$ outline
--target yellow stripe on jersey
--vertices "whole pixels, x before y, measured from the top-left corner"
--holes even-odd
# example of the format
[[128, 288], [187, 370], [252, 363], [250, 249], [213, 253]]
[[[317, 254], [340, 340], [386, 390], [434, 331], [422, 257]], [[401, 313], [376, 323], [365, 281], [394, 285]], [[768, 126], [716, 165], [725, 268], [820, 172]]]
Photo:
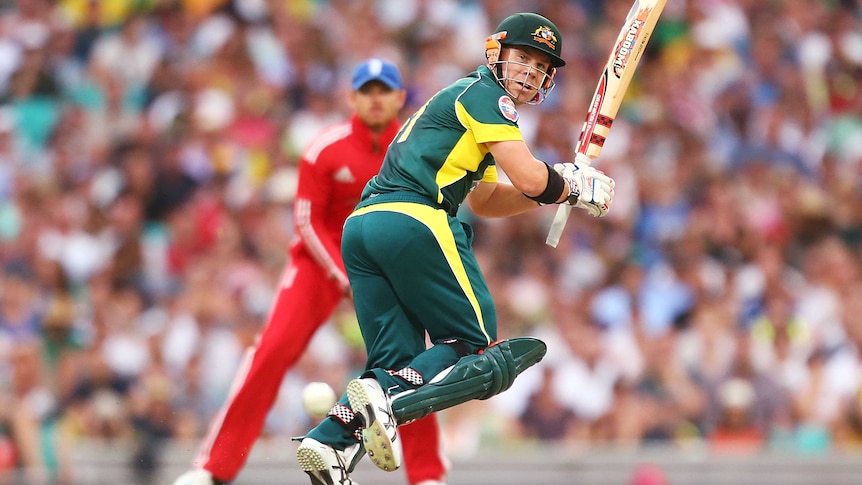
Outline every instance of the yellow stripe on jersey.
[[483, 144], [489, 142], [495, 142], [519, 140], [524, 140], [520, 130], [516, 125], [502, 124], [488, 124], [480, 122], [471, 116], [462, 103], [456, 101], [456, 113], [462, 125], [472, 132], [472, 136], [477, 144]]
[[498, 179], [497, 169], [496, 166], [489, 166], [483, 175], [482, 182], [487, 182], [496, 183]]
[[[442, 189], [464, 178], [466, 172], [473, 172], [477, 171], [479, 165], [488, 152], [487, 148], [481, 144], [477, 144], [473, 138], [471, 130], [467, 129], [456, 144], [451, 150], [447, 158], [436, 175], [435, 181], [437, 186]], [[442, 194], [438, 192], [438, 202], [442, 202]]]
[[[462, 125], [467, 129], [450, 152], [446, 160], [438, 172], [435, 180], [438, 187], [443, 188], [463, 178], [466, 172], [476, 172], [488, 151], [484, 143], [491, 141], [497, 142], [501, 141], [524, 140], [518, 126], [503, 124], [487, 124], [480, 122], [471, 116], [461, 102], [455, 102], [456, 113]], [[482, 182], [497, 182], [497, 171], [489, 168], [483, 175]], [[442, 193], [438, 197], [438, 202], [442, 200]]]
[[370, 213], [383, 211], [399, 213], [409, 216], [428, 227], [434, 236], [465, 295], [473, 308], [481, 330], [490, 345], [491, 340], [486, 330], [481, 308], [471, 285], [465, 268], [458, 252], [454, 236], [449, 226], [447, 214], [441, 210], [421, 204], [405, 202], [387, 202], [362, 207], [353, 212], [348, 218], [354, 217]]

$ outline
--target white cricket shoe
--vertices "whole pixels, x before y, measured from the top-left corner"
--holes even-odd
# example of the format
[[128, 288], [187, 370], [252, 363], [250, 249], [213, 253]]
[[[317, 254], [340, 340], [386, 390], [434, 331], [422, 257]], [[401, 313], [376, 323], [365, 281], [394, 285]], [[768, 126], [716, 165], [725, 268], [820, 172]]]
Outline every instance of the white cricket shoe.
[[360, 458], [362, 449], [359, 443], [350, 446], [343, 451], [337, 450], [312, 438], [304, 438], [297, 450], [297, 460], [302, 470], [306, 472], [311, 479], [312, 485], [359, 485], [349, 478], [349, 472]]
[[194, 469], [186, 472], [176, 479], [173, 483], [173, 485], [212, 485], [215, 483], [211, 474], [207, 470], [201, 469]]
[[375, 378], [361, 378], [350, 381], [347, 386], [347, 394], [350, 406], [355, 414], [363, 419], [364, 427], [361, 432], [364, 447], [372, 462], [379, 468], [385, 471], [393, 471], [399, 468], [402, 460], [402, 451], [396, 428], [397, 424], [392, 411], [390, 398]]

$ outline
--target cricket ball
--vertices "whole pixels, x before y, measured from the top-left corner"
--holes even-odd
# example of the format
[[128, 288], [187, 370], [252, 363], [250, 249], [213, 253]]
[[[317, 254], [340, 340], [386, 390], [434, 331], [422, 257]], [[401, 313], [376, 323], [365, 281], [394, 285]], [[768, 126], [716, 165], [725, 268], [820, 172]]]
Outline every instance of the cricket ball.
[[327, 415], [336, 402], [336, 396], [335, 392], [330, 385], [324, 382], [310, 382], [304, 387], [301, 397], [304, 409], [311, 416], [317, 418], [321, 418]]

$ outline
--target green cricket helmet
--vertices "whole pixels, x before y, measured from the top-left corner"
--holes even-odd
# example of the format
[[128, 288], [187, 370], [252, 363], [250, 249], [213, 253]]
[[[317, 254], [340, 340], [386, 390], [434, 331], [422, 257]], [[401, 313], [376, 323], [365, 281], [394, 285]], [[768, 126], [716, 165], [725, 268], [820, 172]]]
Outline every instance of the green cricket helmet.
[[[497, 81], [516, 102], [526, 90], [536, 90], [535, 95], [528, 101], [521, 101], [529, 104], [539, 104], [545, 100], [555, 85], [554, 78], [556, 68], [566, 65], [561, 56], [562, 40], [558, 28], [543, 16], [533, 13], [518, 13], [508, 17], [500, 23], [493, 34], [486, 39], [485, 53], [488, 64]], [[505, 47], [517, 47], [519, 46], [530, 47], [548, 55], [552, 66], [546, 72], [518, 62], [500, 60], [501, 50]], [[509, 70], [510, 62], [522, 67]], [[525, 73], [522, 72], [525, 67], [529, 70]], [[531, 70], [535, 72], [536, 76], [532, 75]]]
[[562, 67], [567, 63], [561, 58], [562, 38], [559, 30], [549, 19], [534, 13], [517, 13], [506, 18], [496, 27], [495, 34], [499, 36], [500, 43], [504, 46], [529, 46], [548, 54], [551, 58], [554, 67]]

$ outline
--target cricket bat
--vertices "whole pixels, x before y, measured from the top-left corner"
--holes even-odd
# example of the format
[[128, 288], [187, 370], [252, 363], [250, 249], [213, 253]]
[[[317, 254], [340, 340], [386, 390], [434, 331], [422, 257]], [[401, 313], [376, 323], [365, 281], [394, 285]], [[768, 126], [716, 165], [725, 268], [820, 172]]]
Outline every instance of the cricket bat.
[[[598, 158], [628, 87], [667, 0], [635, 0], [620, 31], [601, 75], [590, 105], [577, 145], [576, 152], [582, 153], [591, 159]], [[552, 223], [545, 243], [552, 247], [557, 247], [573, 205], [559, 205]]]

